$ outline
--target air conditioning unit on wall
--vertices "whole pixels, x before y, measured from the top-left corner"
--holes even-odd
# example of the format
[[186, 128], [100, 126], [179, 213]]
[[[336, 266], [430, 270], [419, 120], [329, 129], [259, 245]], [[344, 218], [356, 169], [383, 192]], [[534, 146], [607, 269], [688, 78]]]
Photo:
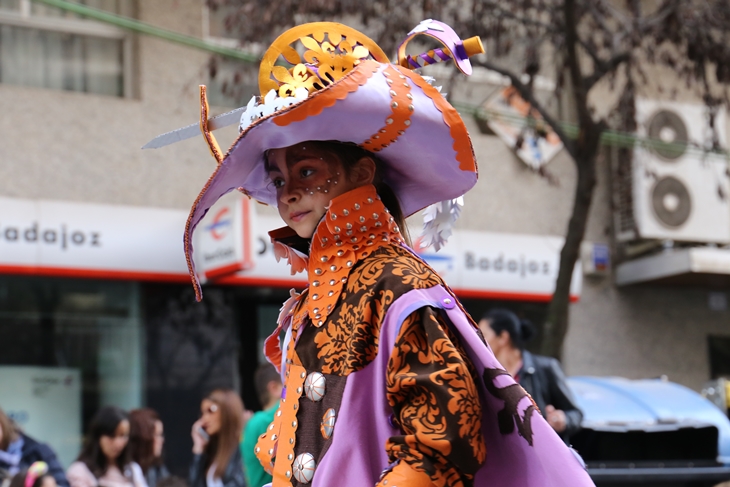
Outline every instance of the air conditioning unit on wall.
[[[618, 192], [615, 196], [617, 221], [617, 240], [624, 241], [642, 239], [656, 239], [703, 243], [730, 243], [730, 180], [727, 161], [724, 156], [708, 153], [703, 149], [710, 147], [713, 135], [706, 118], [706, 107], [702, 104], [693, 104], [637, 99], [638, 135], [643, 138], [658, 139], [672, 145], [664, 146], [651, 146], [637, 145], [634, 150], [630, 173], [624, 170], [622, 175], [614, 170], [615, 185]], [[725, 113], [722, 109], [715, 118], [716, 131], [721, 146], [726, 147], [726, 124]]]

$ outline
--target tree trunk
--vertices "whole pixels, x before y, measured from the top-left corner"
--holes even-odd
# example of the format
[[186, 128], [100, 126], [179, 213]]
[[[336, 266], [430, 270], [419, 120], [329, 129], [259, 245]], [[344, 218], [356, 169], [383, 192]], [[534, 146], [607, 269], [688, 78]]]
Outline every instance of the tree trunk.
[[574, 267], [579, 255], [581, 243], [584, 237], [596, 180], [596, 162], [598, 154], [600, 137], [604, 129], [603, 123], [589, 122], [583, 129], [576, 143], [574, 158], [577, 170], [577, 178], [572, 213], [569, 223], [564, 245], [561, 251], [559, 267], [555, 290], [548, 309], [547, 319], [544, 326], [541, 354], [561, 358], [563, 342], [568, 330], [569, 320], [570, 289]]

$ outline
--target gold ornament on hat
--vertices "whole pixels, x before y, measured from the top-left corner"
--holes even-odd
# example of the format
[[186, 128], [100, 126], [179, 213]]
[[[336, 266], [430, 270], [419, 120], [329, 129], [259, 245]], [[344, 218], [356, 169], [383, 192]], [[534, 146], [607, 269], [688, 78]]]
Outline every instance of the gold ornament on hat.
[[[304, 87], [311, 93], [341, 79], [363, 60], [373, 59], [381, 63], [389, 63], [388, 57], [374, 41], [356, 30], [339, 23], [327, 22], [317, 22], [301, 25], [290, 29], [277, 38], [264, 54], [259, 71], [259, 87], [262, 97], [272, 90], [276, 90], [280, 96], [291, 96], [297, 88]], [[302, 58], [295, 47], [299, 42], [306, 49]], [[280, 62], [280, 57], [293, 67], [289, 69], [275, 63]]]

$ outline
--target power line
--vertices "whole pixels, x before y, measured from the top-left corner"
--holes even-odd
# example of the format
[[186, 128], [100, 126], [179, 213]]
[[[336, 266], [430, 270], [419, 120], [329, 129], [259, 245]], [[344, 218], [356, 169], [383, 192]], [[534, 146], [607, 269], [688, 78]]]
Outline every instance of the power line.
[[[260, 64], [260, 57], [244, 51], [217, 45], [192, 36], [154, 26], [150, 24], [116, 14], [66, 0], [30, 0], [71, 12], [124, 29], [162, 39], [238, 60], [250, 64]], [[642, 137], [632, 133], [607, 129], [602, 133], [601, 142], [606, 145], [629, 148], [638, 145], [650, 149], [674, 151], [678, 154], [687, 152], [703, 154], [715, 153], [728, 157], [728, 151], [710, 151], [691, 143], [668, 143], [658, 139]], [[504, 122], [519, 127], [542, 125], [549, 127], [544, 121], [515, 114], [485, 109], [484, 107], [455, 102], [454, 107], [461, 112], [470, 114], [483, 120], [492, 120]], [[561, 128], [568, 137], [577, 138], [579, 133], [579, 127], [573, 123], [560, 121]]]

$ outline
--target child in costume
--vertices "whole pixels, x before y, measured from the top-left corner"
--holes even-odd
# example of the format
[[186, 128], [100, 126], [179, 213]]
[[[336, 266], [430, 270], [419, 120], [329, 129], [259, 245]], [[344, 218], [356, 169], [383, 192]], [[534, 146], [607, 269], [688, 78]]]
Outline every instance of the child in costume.
[[[482, 51], [478, 37], [462, 41], [448, 25], [428, 19], [415, 28], [398, 50], [398, 64], [392, 64], [373, 40], [339, 23], [317, 23], [298, 26], [281, 35], [262, 57], [259, 80], [262, 97], [252, 99], [242, 117], [240, 136], [224, 157], [210, 132], [203, 88], [201, 129], [219, 164], [193, 206], [186, 228], [185, 249], [198, 299], [202, 296], [192, 259], [192, 233], [204, 215], [223, 194], [238, 189], [257, 201], [276, 206], [287, 227], [270, 232], [278, 257], [287, 258], [294, 272], [307, 271], [309, 287], [284, 303], [276, 332], [266, 341], [266, 357], [281, 370], [285, 388], [275, 418], [254, 449], [263, 466], [273, 474], [273, 487], [308, 485], [319, 487], [531, 486], [576, 487], [593, 485], [580, 462], [542, 418], [530, 398], [495, 359], [475, 325], [441, 277], [409, 248], [402, 219], [430, 206], [429, 240], [438, 246], [458, 205], [453, 202], [476, 184], [477, 170], [470, 138], [458, 113], [429, 81], [413, 70], [435, 62], [453, 60], [462, 73], [471, 74], [468, 56]], [[445, 46], [414, 57], [406, 54], [406, 42], [421, 33], [439, 41]], [[281, 331], [286, 331], [283, 352], [278, 345]]]

